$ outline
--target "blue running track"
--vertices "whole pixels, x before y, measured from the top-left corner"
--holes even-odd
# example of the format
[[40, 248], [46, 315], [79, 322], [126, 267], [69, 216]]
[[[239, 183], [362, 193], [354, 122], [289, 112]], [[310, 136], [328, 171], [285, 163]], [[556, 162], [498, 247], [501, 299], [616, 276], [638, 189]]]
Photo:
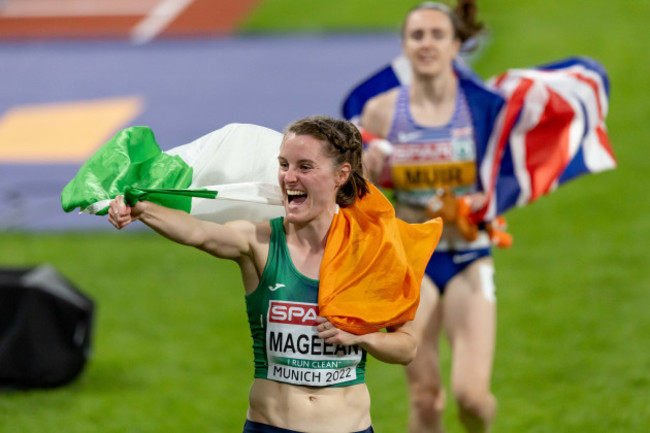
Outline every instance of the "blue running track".
[[[12, 107], [33, 104], [70, 102], [137, 95], [144, 100], [144, 111], [128, 125], [146, 125], [153, 129], [161, 147], [165, 149], [189, 142], [228, 123], [235, 122], [257, 124], [280, 130], [290, 121], [313, 114], [340, 116], [340, 103], [352, 86], [396, 56], [400, 50], [398, 37], [392, 34], [265, 36], [155, 41], [145, 45], [135, 45], [124, 42], [58, 42], [0, 43], [0, 117]], [[60, 208], [60, 191], [76, 172], [83, 161], [73, 163], [15, 164], [0, 160], [0, 230], [78, 230], [110, 228], [103, 218], [74, 213], [66, 214]]]

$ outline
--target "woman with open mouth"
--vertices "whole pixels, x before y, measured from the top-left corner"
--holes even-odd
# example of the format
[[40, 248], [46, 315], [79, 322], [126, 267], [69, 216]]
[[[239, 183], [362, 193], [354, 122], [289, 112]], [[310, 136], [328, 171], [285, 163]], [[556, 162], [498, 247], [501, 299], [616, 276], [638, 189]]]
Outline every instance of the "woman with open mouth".
[[372, 432], [369, 394], [365, 382], [366, 353], [384, 362], [406, 364], [415, 356], [415, 339], [409, 321], [386, 327], [388, 332], [377, 331], [360, 335], [344, 331], [319, 314], [318, 303], [320, 271], [327, 240], [335, 215], [369, 193], [369, 187], [362, 175], [362, 139], [357, 127], [347, 121], [317, 116], [298, 120], [287, 128], [280, 146], [278, 180], [282, 191], [286, 216], [261, 223], [240, 220], [221, 224], [198, 220], [186, 213], [144, 201], [128, 207], [120, 196], [110, 203], [109, 220], [118, 230], [138, 219], [165, 237], [181, 244], [195, 247], [217, 257], [232, 260], [239, 265], [246, 294], [247, 312], [253, 340], [255, 371], [244, 432], [310, 432], [315, 433]]

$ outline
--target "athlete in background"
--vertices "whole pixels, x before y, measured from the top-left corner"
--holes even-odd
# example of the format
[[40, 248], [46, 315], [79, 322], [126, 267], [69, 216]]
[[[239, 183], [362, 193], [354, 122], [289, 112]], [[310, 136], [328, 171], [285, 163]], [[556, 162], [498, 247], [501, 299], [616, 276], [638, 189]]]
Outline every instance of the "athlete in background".
[[402, 29], [402, 49], [412, 68], [412, 85], [395, 88], [370, 99], [364, 107], [361, 117], [361, 126], [372, 135], [384, 138], [392, 145], [389, 149], [371, 144], [364, 154], [364, 163], [368, 178], [374, 182], [387, 178], [392, 182], [397, 216], [411, 223], [423, 222], [434, 216], [443, 216], [445, 224], [441, 240], [429, 263], [421, 292], [421, 300], [415, 322], [418, 350], [415, 358], [406, 368], [411, 404], [409, 427], [411, 433], [441, 432], [445, 395], [441, 378], [439, 359], [439, 336], [444, 329], [450, 342], [452, 353], [451, 388], [458, 405], [460, 418], [468, 433], [489, 431], [496, 409], [496, 400], [490, 390], [491, 375], [495, 343], [496, 304], [490, 236], [479, 223], [478, 229], [459, 216], [481, 208], [485, 202], [477, 172], [477, 153], [484, 150], [503, 100], [500, 96], [486, 88], [475, 75], [456, 62], [462, 45], [482, 28], [474, 22], [474, 2], [460, 1], [463, 19], [443, 3], [423, 2], [407, 13]]

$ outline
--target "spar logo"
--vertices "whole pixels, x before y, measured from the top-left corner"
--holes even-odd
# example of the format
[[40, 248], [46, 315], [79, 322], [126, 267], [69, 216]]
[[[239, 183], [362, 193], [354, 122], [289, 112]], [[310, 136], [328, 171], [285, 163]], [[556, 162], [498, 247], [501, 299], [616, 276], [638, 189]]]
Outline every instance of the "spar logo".
[[310, 304], [293, 302], [289, 302], [272, 300], [270, 301], [268, 318], [269, 322], [309, 326], [317, 326], [316, 318], [318, 315], [318, 306], [314, 304]]
[[432, 161], [451, 161], [454, 155], [452, 143], [448, 140], [443, 142], [435, 142], [417, 143], [399, 144], [394, 146], [392, 158], [394, 162], [408, 162], [423, 161], [427, 162]]

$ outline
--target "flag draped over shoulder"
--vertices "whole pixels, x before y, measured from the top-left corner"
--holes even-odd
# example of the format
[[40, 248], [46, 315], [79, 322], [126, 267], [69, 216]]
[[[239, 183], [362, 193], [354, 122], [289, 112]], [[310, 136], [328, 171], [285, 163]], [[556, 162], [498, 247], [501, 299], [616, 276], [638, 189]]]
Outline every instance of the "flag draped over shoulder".
[[[474, 216], [476, 220], [490, 220], [514, 207], [525, 205], [552, 191], [569, 180], [581, 175], [616, 168], [616, 161], [606, 133], [605, 120], [607, 113], [609, 93], [609, 81], [604, 67], [592, 59], [581, 56], [534, 68], [512, 69], [487, 82], [488, 87], [505, 98], [506, 102], [497, 118], [485, 152], [479, 153], [478, 172], [488, 198], [487, 206]], [[409, 84], [412, 79], [406, 58], [400, 56], [355, 87], [344, 100], [341, 110], [345, 118], [358, 122], [365, 102], [372, 97], [397, 86]]]
[[363, 334], [376, 331], [383, 328], [413, 320], [419, 303], [420, 287], [426, 266], [442, 233], [442, 220], [438, 218], [422, 224], [408, 224], [396, 218], [392, 204], [375, 186], [370, 185], [370, 193], [349, 207], [341, 208], [334, 218], [328, 237], [320, 272], [319, 295], [320, 315], [326, 317], [337, 327], [356, 334]]
[[[63, 210], [69, 212], [79, 207], [82, 212], [101, 215], [106, 214], [110, 200], [124, 194], [185, 211], [201, 219], [223, 222], [235, 219], [248, 219], [254, 221], [264, 221], [284, 214], [279, 187], [277, 183], [277, 167], [271, 162], [277, 159], [282, 133], [252, 124], [229, 124], [190, 143], [175, 147], [165, 152], [161, 151], [150, 128], [146, 127], [133, 127], [122, 130], [100, 148], [81, 168], [75, 177], [65, 187], [61, 196]], [[215, 193], [206, 195], [200, 192], [206, 190]]]
[[[263, 221], [283, 215], [282, 195], [277, 184], [277, 158], [282, 137], [280, 133], [256, 125], [231, 124], [187, 144], [162, 152], [149, 128], [134, 127], [123, 130], [98, 150], [83, 166], [62, 192], [62, 205], [66, 213], [78, 208], [88, 213], [102, 215], [106, 213], [110, 201], [118, 195], [125, 194], [135, 200], [147, 200], [187, 212], [202, 220], [222, 222], [238, 219]], [[372, 185], [371, 192], [351, 206], [340, 209], [333, 221], [326, 244], [319, 283], [319, 312], [341, 329], [358, 334], [371, 332], [413, 319], [419, 300], [419, 289], [426, 265], [439, 239], [443, 224], [439, 219], [423, 224], [408, 224], [396, 218], [391, 203]]]

